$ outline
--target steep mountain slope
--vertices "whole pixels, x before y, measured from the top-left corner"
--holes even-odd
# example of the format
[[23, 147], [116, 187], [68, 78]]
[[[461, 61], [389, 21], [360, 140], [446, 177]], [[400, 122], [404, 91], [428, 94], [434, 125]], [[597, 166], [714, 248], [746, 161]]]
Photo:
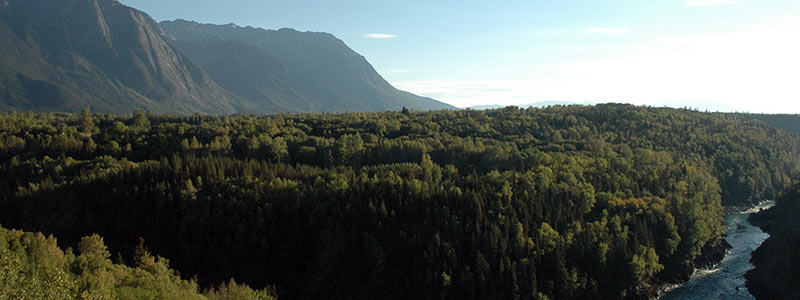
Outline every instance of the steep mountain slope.
[[95, 111], [116, 113], [129, 112], [135, 107], [158, 112], [167, 111], [186, 113], [231, 113], [241, 111], [254, 111], [255, 107], [247, 104], [218, 86], [205, 72], [164, 40], [165, 34], [154, 20], [144, 13], [112, 0], [6, 0], [0, 8], [0, 110], [75, 111], [88, 107]]
[[[306, 84], [299, 76], [291, 77], [294, 73], [290, 73], [287, 66], [281, 61], [267, 54], [263, 50], [236, 40], [225, 41], [215, 38], [200, 42], [182, 41], [173, 42], [195, 61], [202, 65], [207, 72], [222, 86], [247, 99], [257, 99], [269, 112], [286, 111], [330, 111], [331, 107], [316, 103], [294, 89], [291, 85], [303, 85], [307, 88], [313, 87], [316, 83]], [[327, 96], [332, 98], [336, 92], [330, 90]], [[316, 96], [326, 97], [324, 93]], [[359, 103], [357, 107], [361, 108], [363, 104]], [[351, 102], [358, 102], [354, 98]]]
[[362, 56], [352, 50], [342, 41], [327, 33], [300, 32], [290, 29], [270, 30], [232, 25], [211, 25], [181, 20], [160, 22], [161, 27], [175, 39], [173, 43], [190, 57], [205, 68], [212, 77], [224, 87], [250, 100], [272, 107], [279, 107], [283, 110], [318, 111], [371, 111], [398, 110], [403, 107], [422, 110], [451, 109], [455, 107], [434, 100], [397, 90], [384, 80]]

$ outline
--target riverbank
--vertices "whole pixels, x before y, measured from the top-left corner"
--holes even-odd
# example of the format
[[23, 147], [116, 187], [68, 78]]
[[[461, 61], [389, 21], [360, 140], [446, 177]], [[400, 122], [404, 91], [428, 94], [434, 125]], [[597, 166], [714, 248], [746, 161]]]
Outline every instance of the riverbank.
[[748, 292], [744, 278], [744, 274], [754, 266], [749, 262], [751, 253], [769, 236], [765, 233], [748, 222], [748, 217], [752, 214], [773, 206], [774, 202], [767, 201], [753, 207], [728, 210], [724, 220], [728, 233], [724, 240], [732, 247], [727, 251], [725, 251], [718, 263], [696, 269], [688, 282], [678, 285], [667, 286], [657, 299], [663, 300], [682, 299], [754, 299], [752, 295]]
[[660, 299], [665, 294], [682, 287], [700, 274], [713, 269], [721, 263], [732, 247], [726, 240], [725, 238], [722, 238], [703, 248], [702, 255], [696, 258], [693, 264], [694, 268], [691, 270], [686, 270], [684, 277], [677, 278], [684, 283], [669, 283], [663, 284], [656, 290], [656, 297], [651, 299]]
[[777, 202], [774, 200], [764, 200], [752, 206], [728, 206], [724, 208], [726, 215], [733, 214], [746, 214], [751, 216], [757, 213], [765, 211], [775, 206]]
[[751, 260], [755, 268], [746, 273], [747, 287], [757, 299], [800, 299], [800, 258], [797, 254], [797, 249], [800, 249], [800, 218], [797, 217], [800, 212], [800, 205], [798, 201], [800, 194], [797, 185], [777, 201], [778, 205], [771, 209], [765, 210], [751, 216], [750, 222], [760, 227], [771, 235], [753, 254]]

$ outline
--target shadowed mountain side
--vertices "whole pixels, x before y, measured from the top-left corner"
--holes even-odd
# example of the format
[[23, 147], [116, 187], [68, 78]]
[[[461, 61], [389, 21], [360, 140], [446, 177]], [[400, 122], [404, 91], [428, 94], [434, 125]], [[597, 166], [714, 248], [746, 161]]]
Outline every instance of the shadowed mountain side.
[[211, 25], [181, 20], [160, 22], [161, 27], [175, 39], [174, 44], [194, 60], [201, 64], [217, 82], [239, 95], [259, 103], [303, 111], [373, 111], [398, 110], [404, 107], [421, 110], [452, 109], [456, 107], [427, 98], [397, 90], [379, 75], [364, 57], [353, 51], [342, 41], [327, 33], [300, 32], [290, 29], [270, 30], [232, 25]]
[[231, 113], [241, 111], [256, 111], [255, 106], [247, 103], [216, 85], [204, 71], [161, 38], [166, 36], [155, 21], [146, 14], [111, 0], [8, 0], [0, 9], [0, 93], [0, 108], [7, 109], [46, 111], [76, 111], [88, 107], [95, 111], [115, 113], [131, 112], [135, 107], [156, 112], [171, 111], [185, 113]]
[[[261, 104], [270, 112], [305, 111], [340, 111], [344, 108], [357, 111], [371, 110], [369, 106], [319, 81], [289, 70], [283, 62], [271, 56], [255, 46], [251, 46], [237, 40], [230, 40], [224, 41], [218, 38], [212, 38], [200, 41], [188, 41], [182, 40], [174, 41], [175, 45], [199, 64], [223, 87], [245, 98], [250, 99]], [[348, 102], [347, 107], [338, 106], [328, 99], [335, 99]]]

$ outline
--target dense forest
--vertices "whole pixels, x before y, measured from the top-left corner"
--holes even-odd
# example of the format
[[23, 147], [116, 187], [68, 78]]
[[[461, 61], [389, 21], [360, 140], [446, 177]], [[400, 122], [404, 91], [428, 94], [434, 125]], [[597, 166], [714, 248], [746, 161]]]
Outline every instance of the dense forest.
[[274, 286], [278, 297], [291, 299], [648, 299], [664, 284], [685, 281], [696, 267], [717, 262], [725, 254], [723, 206], [746, 206], [776, 196], [800, 170], [800, 145], [796, 136], [744, 115], [701, 113], [697, 111], [610, 104], [593, 106], [558, 106], [543, 108], [424, 112], [410, 111], [377, 113], [204, 116], [149, 115], [139, 111], [129, 115], [6, 113], [0, 119], [0, 225], [57, 235], [61, 247], [79, 246], [83, 237], [98, 233], [120, 259], [117, 269], [138, 268], [134, 259], [142, 237], [152, 253], [171, 259], [169, 264], [185, 276], [198, 276], [197, 286], [214, 287], [233, 278], [256, 288]]
[[800, 299], [800, 258], [797, 254], [797, 249], [800, 249], [800, 196], [800, 182], [796, 182], [792, 187], [788, 189], [777, 199], [775, 207], [753, 216], [751, 222], [760, 226], [760, 228], [771, 235], [753, 254], [751, 261], [756, 268], [747, 273], [748, 288], [758, 299]]

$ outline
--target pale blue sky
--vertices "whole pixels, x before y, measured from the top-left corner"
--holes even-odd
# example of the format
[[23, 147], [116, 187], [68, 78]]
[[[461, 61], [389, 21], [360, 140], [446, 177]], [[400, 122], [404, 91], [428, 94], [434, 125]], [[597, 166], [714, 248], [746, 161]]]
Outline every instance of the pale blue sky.
[[334, 34], [367, 58], [384, 78], [399, 88], [438, 99], [460, 107], [487, 104], [522, 104], [542, 101], [619, 102], [761, 112], [800, 112], [800, 0], [595, 0], [573, 1], [566, 0], [490, 1], [354, 1], [316, 1], [304, 0], [282, 1], [233, 0], [223, 1], [155, 0], [122, 0], [124, 4], [143, 10], [159, 21], [180, 18], [206, 23], [247, 25], [271, 29], [287, 27], [303, 31], [322, 31]]

